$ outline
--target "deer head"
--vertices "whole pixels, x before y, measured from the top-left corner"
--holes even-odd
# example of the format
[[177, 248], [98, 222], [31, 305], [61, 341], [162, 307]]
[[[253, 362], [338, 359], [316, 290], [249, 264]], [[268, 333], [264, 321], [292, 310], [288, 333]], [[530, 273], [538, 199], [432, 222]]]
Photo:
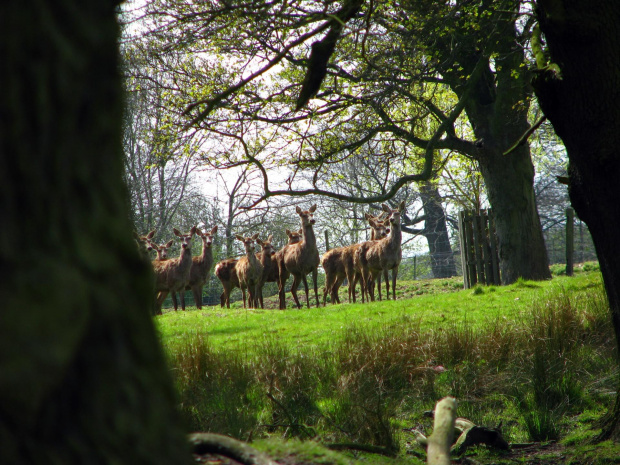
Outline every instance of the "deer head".
[[178, 237], [180, 238], [181, 242], [182, 249], [186, 249], [190, 247], [191, 243], [191, 240], [193, 236], [196, 232], [197, 227], [195, 226], [186, 234], [181, 233], [178, 229], [174, 228], [173, 229], [174, 234]]
[[256, 241], [261, 247], [263, 252], [264, 252], [271, 256], [271, 255], [275, 255], [276, 251], [272, 244], [273, 237], [271, 234], [267, 239], [266, 241], [260, 240], [262, 239], [257, 238]]
[[298, 205], [296, 208], [296, 213], [300, 216], [302, 223], [302, 228], [316, 224], [313, 215], [317, 207], [315, 203], [308, 211], [303, 211]]
[[254, 246], [257, 241], [258, 237], [258, 233], [257, 233], [253, 235], [254, 236], [246, 237], [236, 234], [236, 238], [244, 244], [245, 250], [247, 254], [251, 254], [255, 251], [255, 246]]

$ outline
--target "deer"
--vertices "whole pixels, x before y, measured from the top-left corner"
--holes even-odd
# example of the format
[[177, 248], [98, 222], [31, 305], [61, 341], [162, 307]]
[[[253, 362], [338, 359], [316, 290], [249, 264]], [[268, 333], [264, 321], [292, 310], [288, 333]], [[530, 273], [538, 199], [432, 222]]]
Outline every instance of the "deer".
[[[345, 277], [348, 279], [348, 293], [349, 303], [356, 301], [355, 290], [356, 284], [361, 276], [360, 270], [356, 270], [354, 263], [354, 254], [361, 244], [354, 244], [352, 245], [331, 249], [322, 256], [321, 261], [322, 266], [325, 272], [325, 282], [323, 302], [326, 306], [326, 299], [329, 292], [332, 303], [341, 303], [337, 292]], [[386, 236], [390, 231], [381, 217], [374, 217], [366, 212], [365, 217], [371, 227], [371, 240], [377, 240]]]
[[[258, 233], [250, 237], [246, 237], [236, 234], [236, 238], [244, 244], [246, 255], [240, 258], [235, 267], [235, 271], [239, 280], [240, 287], [243, 295], [244, 308], [257, 308], [258, 293], [258, 289], [262, 279], [263, 271], [263, 266], [254, 253], [255, 248], [254, 245], [258, 238]], [[248, 303], [246, 307], [246, 287], [248, 291]]]
[[140, 254], [144, 259], [149, 259], [148, 249], [148, 245], [149, 245], [157, 230], [153, 230], [145, 235], [140, 235], [135, 231], [133, 231], [134, 240], [136, 241], [137, 247]]
[[265, 283], [270, 278], [276, 275], [277, 265], [275, 258], [276, 253], [272, 244], [273, 236], [271, 235], [264, 241], [258, 238], [255, 240], [261, 247], [261, 252], [256, 255], [263, 268], [261, 279], [258, 287], [257, 308], [260, 303], [260, 308], [264, 309], [263, 294], [262, 290]]
[[236, 258], [229, 258], [221, 261], [216, 265], [214, 272], [217, 277], [221, 282], [223, 287], [223, 292], [220, 297], [221, 308], [225, 307], [230, 308], [230, 296], [232, 289], [240, 287], [239, 280], [235, 269], [236, 265], [239, 260]]
[[317, 309], [320, 304], [318, 293], [317, 283], [318, 267], [320, 260], [316, 244], [316, 239], [313, 228], [315, 221], [313, 216], [317, 206], [313, 205], [309, 210], [305, 211], [298, 206], [296, 208], [296, 213], [300, 216], [302, 228], [302, 239], [299, 243], [285, 245], [282, 250], [282, 257], [279, 263], [279, 291], [280, 309], [286, 309], [285, 294], [285, 285], [288, 278], [292, 273], [293, 281], [291, 288], [291, 293], [298, 308], [302, 308], [296, 293], [297, 289], [301, 281], [303, 281], [305, 290], [307, 307], [310, 308], [308, 287], [306, 275], [312, 272]]
[[[238, 258], [229, 258], [218, 262], [215, 268], [215, 274], [221, 282], [223, 287], [223, 292], [220, 297], [221, 307], [230, 308], [230, 294], [234, 288], [240, 287], [238, 278], [235, 269]], [[275, 255], [271, 257], [272, 265], [269, 269], [269, 273], [264, 282], [278, 282], [279, 273], [278, 264], [278, 257], [281, 255], [279, 250]], [[289, 244], [300, 242], [302, 238], [302, 231], [296, 232], [292, 232], [287, 229], [286, 233], [289, 239]], [[263, 306], [262, 295], [262, 287], [260, 297], [261, 307]]]
[[212, 244], [214, 235], [216, 234], [218, 227], [214, 226], [210, 232], [203, 232], [197, 228], [195, 233], [201, 238], [202, 244], [202, 250], [200, 255], [192, 257], [192, 263], [190, 271], [190, 278], [185, 290], [191, 290], [193, 295], [197, 309], [202, 309], [202, 289], [208, 278], [208, 275], [213, 263]]
[[168, 294], [172, 293], [174, 307], [177, 312], [178, 306], [175, 293], [180, 293], [182, 310], [185, 310], [184, 290], [189, 280], [192, 263], [191, 248], [191, 240], [196, 231], [196, 225], [187, 233], [185, 235], [175, 228], [173, 228], [173, 232], [181, 240], [181, 252], [178, 258], [159, 261], [157, 260], [152, 261], [155, 277], [156, 307], [156, 314], [161, 315], [161, 305]]
[[[401, 214], [405, 208], [405, 203], [403, 200], [397, 209], [391, 209], [387, 204], [382, 204], [382, 208], [388, 215], [388, 219], [390, 226], [390, 234], [381, 240], [364, 242], [356, 252], [356, 256], [361, 264], [363, 285], [369, 286], [369, 297], [374, 302], [374, 293], [375, 281], [381, 272], [384, 272], [387, 297], [389, 301], [389, 281], [387, 272], [392, 269], [392, 287], [393, 299], [396, 299], [395, 291], [396, 279], [402, 256], [401, 243], [402, 239], [401, 224]], [[379, 280], [378, 289], [379, 300], [381, 300], [381, 284]]]
[[157, 253], [155, 261], [162, 261], [168, 259], [167, 252], [169, 248], [173, 245], [174, 241], [175, 240], [171, 240], [166, 243], [159, 245], [153, 242], [149, 241], [146, 248], [149, 251], [153, 250]]

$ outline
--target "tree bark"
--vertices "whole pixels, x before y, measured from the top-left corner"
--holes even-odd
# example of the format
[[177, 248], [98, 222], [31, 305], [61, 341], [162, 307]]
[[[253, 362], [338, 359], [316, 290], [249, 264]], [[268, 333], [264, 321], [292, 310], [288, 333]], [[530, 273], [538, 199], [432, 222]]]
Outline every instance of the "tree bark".
[[[511, 284], [519, 278], [537, 280], [551, 279], [544, 238], [535, 200], [534, 185], [534, 170], [528, 144], [523, 144], [507, 156], [503, 154], [529, 129], [527, 117], [532, 90], [529, 73], [521, 66], [525, 61], [523, 47], [519, 42], [514, 20], [494, 24], [493, 39], [497, 43], [493, 66], [489, 63], [476, 83], [471, 98], [466, 102], [465, 110], [477, 140], [477, 152], [469, 154], [478, 162], [495, 220], [499, 254], [502, 284]], [[481, 56], [474, 44], [462, 47], [456, 57], [458, 64], [470, 74]], [[461, 97], [464, 91], [460, 71], [453, 71], [450, 48], [446, 48], [444, 58], [451, 68], [447, 70], [446, 76], [454, 92]]]
[[522, 54], [512, 51], [512, 63], [502, 63], [502, 70], [493, 77], [490, 68], [483, 76], [465, 110], [474, 130], [479, 146], [476, 156], [485, 185], [495, 221], [498, 244], [501, 278], [502, 284], [510, 284], [521, 278], [535, 280], [551, 279], [548, 263], [548, 257], [534, 193], [534, 170], [528, 143], [520, 146], [508, 155], [503, 154], [529, 127], [527, 119], [528, 105], [524, 103], [529, 99], [531, 91], [523, 73], [517, 80], [510, 71], [518, 68], [523, 59]]
[[151, 464], [192, 463], [175, 407], [175, 394], [149, 311], [153, 303], [153, 281], [149, 263], [140, 258], [131, 234], [127, 196], [122, 180], [121, 129], [123, 100], [118, 68], [118, 30], [115, 0], [71, 0], [18, 5], [4, 1], [0, 7], [0, 55], [4, 58], [0, 82], [0, 277], [0, 462], [16, 464], [84, 463]]
[[423, 205], [425, 220], [425, 225], [423, 233], [428, 243], [431, 262], [432, 273], [434, 278], [444, 278], [451, 277], [456, 275], [456, 267], [448, 233], [445, 213], [441, 201], [441, 197], [435, 183], [429, 182], [419, 183], [420, 195]]
[[[545, 36], [551, 61], [559, 67], [560, 74], [552, 67], [543, 67], [534, 80], [535, 93], [545, 114], [564, 143], [569, 157], [569, 192], [571, 203], [579, 217], [588, 225], [596, 249], [609, 302], [613, 325], [620, 350], [620, 245], [616, 233], [620, 227], [620, 148], [620, 110], [618, 88], [620, 77], [620, 30], [620, 3], [615, 0], [587, 1], [577, 2], [565, 0], [538, 0], [536, 10], [541, 30]], [[620, 440], [620, 391], [617, 392], [615, 402], [606, 419], [601, 438]]]

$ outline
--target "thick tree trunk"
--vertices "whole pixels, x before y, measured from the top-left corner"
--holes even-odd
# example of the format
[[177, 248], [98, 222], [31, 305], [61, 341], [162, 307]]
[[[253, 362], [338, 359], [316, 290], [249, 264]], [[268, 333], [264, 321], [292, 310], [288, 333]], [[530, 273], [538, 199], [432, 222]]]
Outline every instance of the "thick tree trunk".
[[431, 262], [432, 273], [434, 278], [442, 278], [451, 277], [456, 275], [456, 267], [448, 233], [445, 213], [441, 202], [441, 198], [436, 184], [429, 182], [419, 184], [421, 198], [423, 205], [425, 220], [425, 225], [423, 233], [428, 243]]
[[118, 28], [115, 17], [116, 1], [71, 0], [19, 6], [14, 2], [0, 3], [0, 54], [3, 58], [0, 89], [0, 277], [0, 464], [81, 464], [85, 463], [154, 464], [191, 463], [175, 408], [175, 394], [150, 315], [153, 299], [150, 265], [141, 259], [132, 237], [126, 193], [122, 181], [121, 131], [122, 109], [121, 83], [118, 74]]
[[[508, 148], [508, 144], [499, 144], [489, 136], [485, 140], [485, 147], [480, 150], [479, 166], [484, 179], [495, 223], [498, 240], [501, 279], [503, 284], [511, 284], [521, 277], [525, 279], [542, 280], [551, 278], [548, 262], [548, 257], [536, 204], [533, 186], [534, 171], [528, 146], [523, 147], [504, 157], [500, 147]], [[519, 137], [514, 131], [514, 141]]]
[[[494, 69], [489, 65], [475, 84], [472, 95], [466, 104], [465, 111], [474, 131], [477, 140], [478, 152], [472, 155], [478, 161], [494, 216], [498, 241], [501, 278], [503, 284], [509, 284], [521, 277], [525, 279], [542, 280], [551, 278], [544, 238], [535, 200], [534, 187], [534, 170], [528, 144], [523, 145], [508, 155], [503, 155], [526, 131], [529, 127], [527, 118], [532, 89], [529, 83], [530, 76], [521, 66], [525, 60], [521, 45], [517, 42], [514, 22], [506, 22], [497, 36], [499, 54], [494, 58]], [[470, 73], [480, 58], [480, 53], [472, 49], [469, 55], [463, 51], [459, 57], [459, 64]], [[448, 73], [452, 89], [461, 96], [463, 89], [459, 73]]]
[[[579, 2], [560, 0], [539, 0], [537, 13], [541, 29], [545, 36], [552, 62], [560, 67], [561, 77], [551, 71], [542, 71], [534, 81], [535, 91], [544, 112], [565, 144], [569, 158], [569, 191], [571, 202], [578, 215], [589, 227], [596, 249], [610, 306], [612, 320], [620, 352], [620, 243], [616, 237], [620, 227], [620, 104], [619, 85], [620, 77], [620, 30], [620, 3], [616, 0], [585, 1]], [[608, 417], [601, 437], [620, 440], [620, 390]]]

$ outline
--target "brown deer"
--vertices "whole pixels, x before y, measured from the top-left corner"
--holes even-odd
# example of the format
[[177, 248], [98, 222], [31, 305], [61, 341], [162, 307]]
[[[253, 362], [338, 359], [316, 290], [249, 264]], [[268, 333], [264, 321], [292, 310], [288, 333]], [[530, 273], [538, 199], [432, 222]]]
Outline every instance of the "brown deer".
[[209, 272], [212, 266], [213, 262], [212, 246], [213, 238], [217, 231], [218, 227], [214, 226], [210, 232], [203, 232], [199, 229], [196, 229], [196, 234], [202, 239], [202, 250], [200, 255], [192, 257], [192, 263], [189, 282], [185, 289], [186, 291], [191, 289], [197, 309], [202, 309], [202, 290], [204, 285], [207, 281]]
[[[235, 269], [238, 258], [230, 258], [218, 262], [215, 268], [215, 274], [221, 282], [223, 287], [223, 292], [220, 297], [221, 307], [230, 308], [230, 296], [232, 289], [240, 287], [238, 278]], [[265, 281], [266, 282], [278, 282], [279, 273], [278, 264], [278, 257], [282, 255], [279, 250], [272, 258], [272, 265]], [[300, 242], [302, 238], [301, 230], [298, 232], [292, 232], [287, 229], [286, 233], [289, 238], [289, 244]], [[264, 302], [261, 300], [261, 308]], [[261, 295], [259, 299], [262, 297], [262, 287], [261, 290]]]
[[[346, 276], [348, 281], [348, 291], [349, 303], [356, 301], [355, 290], [357, 281], [360, 279], [361, 275], [354, 267], [354, 254], [361, 244], [353, 244], [353, 245], [336, 248], [325, 253], [321, 259], [321, 263], [325, 272], [324, 305], [326, 304], [326, 299], [329, 292], [332, 303], [341, 303], [337, 292]], [[367, 213], [365, 216], [371, 227], [371, 240], [381, 239], [389, 233], [389, 229], [380, 217], [373, 217]]]
[[256, 241], [261, 247], [261, 253], [255, 254], [263, 267], [263, 270], [260, 283], [258, 287], [257, 308], [260, 303], [260, 308], [264, 308], [263, 295], [262, 290], [265, 283], [271, 277], [277, 274], [277, 263], [275, 259], [275, 250], [272, 244], [273, 236], [271, 235], [264, 241], [257, 239]]
[[[236, 264], [235, 269], [243, 296], [244, 308], [257, 308], [258, 293], [258, 289], [262, 279], [263, 267], [261, 263], [257, 258], [254, 252], [255, 248], [255, 244], [258, 238], [258, 233], [250, 237], [244, 237], [236, 234], [236, 238], [244, 244], [246, 255], [240, 258]], [[247, 307], [246, 304], [246, 288], [248, 293]]]
[[146, 247], [148, 251], [154, 250], [157, 255], [155, 260], [160, 261], [168, 259], [167, 252], [169, 248], [173, 245], [174, 241], [175, 240], [171, 240], [164, 244], [159, 245], [153, 242], [149, 241]]
[[214, 273], [221, 282], [223, 287], [223, 292], [220, 297], [221, 307], [225, 307], [230, 308], [230, 296], [232, 289], [240, 287], [239, 280], [235, 269], [236, 265], [239, 260], [236, 258], [229, 258], [221, 261], [216, 265]]
[[150, 242], [154, 236], [157, 230], [153, 230], [145, 235], [140, 235], [135, 231], [133, 231], [133, 235], [137, 245], [140, 254], [144, 259], [149, 259], [148, 246]]
[[308, 287], [306, 275], [312, 272], [316, 302], [318, 308], [320, 304], [318, 295], [317, 278], [318, 271], [317, 270], [320, 260], [316, 244], [316, 239], [313, 228], [315, 221], [313, 216], [317, 205], [313, 205], [309, 210], [304, 211], [297, 205], [296, 212], [300, 217], [302, 225], [302, 240], [294, 244], [287, 244], [282, 250], [282, 260], [278, 263], [279, 267], [279, 291], [280, 309], [286, 308], [285, 295], [285, 284], [291, 273], [293, 276], [293, 282], [291, 288], [291, 293], [298, 308], [302, 308], [297, 296], [297, 289], [301, 281], [303, 281], [306, 295], [306, 300], [308, 308], [310, 308]]
[[[401, 214], [405, 208], [405, 204], [403, 200], [399, 205], [398, 209], [391, 209], [387, 204], [382, 204], [383, 210], [388, 213], [388, 219], [391, 230], [389, 236], [377, 241], [372, 241], [364, 242], [356, 252], [358, 259], [362, 266], [362, 280], [369, 289], [369, 297], [374, 302], [374, 291], [376, 279], [382, 271], [384, 272], [387, 297], [389, 301], [389, 282], [387, 271], [392, 270], [392, 285], [393, 299], [396, 300], [395, 291], [396, 279], [402, 256], [401, 243], [402, 239], [401, 224]], [[379, 280], [378, 285], [378, 290], [379, 300], [381, 300], [381, 284]]]
[[175, 293], [180, 293], [181, 297], [181, 307], [185, 311], [184, 289], [189, 281], [189, 277], [192, 264], [191, 247], [191, 240], [196, 230], [195, 225], [187, 234], [183, 234], [175, 228], [173, 230], [174, 234], [181, 240], [181, 252], [179, 258], [159, 261], [157, 260], [152, 261], [155, 277], [156, 307], [156, 314], [161, 314], [161, 305], [168, 294], [172, 293], [175, 312], [178, 308]]

